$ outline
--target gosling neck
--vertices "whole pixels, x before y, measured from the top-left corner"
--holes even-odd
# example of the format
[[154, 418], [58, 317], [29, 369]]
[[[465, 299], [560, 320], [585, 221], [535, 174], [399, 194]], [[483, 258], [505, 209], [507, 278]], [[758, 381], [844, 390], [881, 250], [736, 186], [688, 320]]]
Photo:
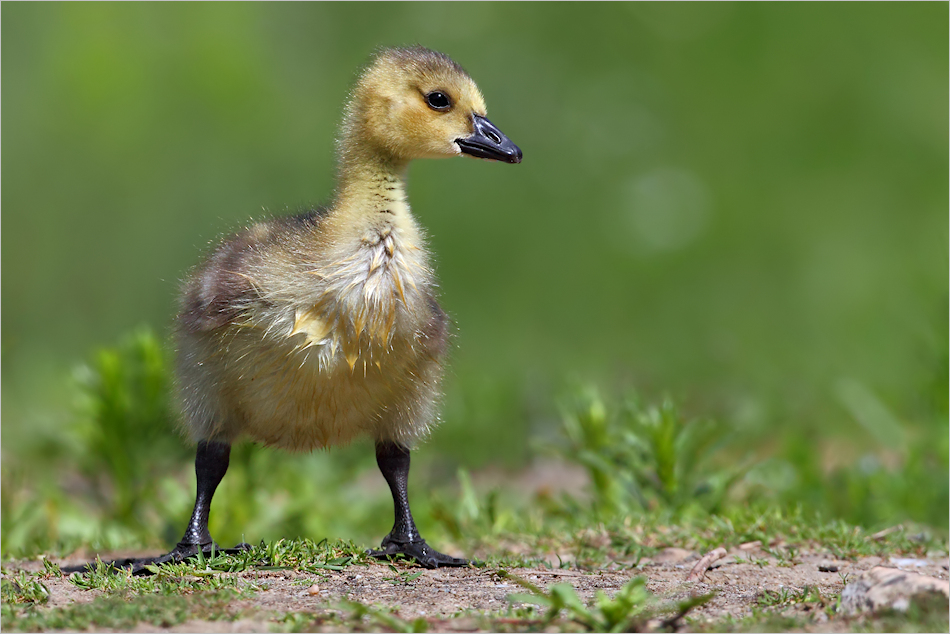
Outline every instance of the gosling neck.
[[395, 221], [409, 214], [409, 209], [406, 192], [406, 182], [408, 161], [399, 161], [389, 160], [378, 157], [363, 156], [358, 158], [350, 157], [341, 163], [335, 207], [337, 211], [349, 215], [361, 215], [377, 222], [386, 220], [385, 216], [390, 216], [389, 220]]

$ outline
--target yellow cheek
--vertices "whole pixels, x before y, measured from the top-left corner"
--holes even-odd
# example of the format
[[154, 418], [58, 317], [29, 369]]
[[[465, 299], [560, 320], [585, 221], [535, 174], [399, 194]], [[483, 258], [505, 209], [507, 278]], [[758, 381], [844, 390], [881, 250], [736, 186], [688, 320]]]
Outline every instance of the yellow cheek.
[[453, 133], [453, 125], [449, 117], [428, 111], [412, 110], [404, 113], [402, 129], [403, 138], [400, 140], [400, 144], [408, 154], [417, 155], [442, 155], [455, 153], [453, 148], [454, 140], [458, 135]]
[[415, 139], [424, 138], [426, 130], [431, 126], [431, 118], [428, 112], [415, 109], [405, 112], [404, 127], [406, 135]]

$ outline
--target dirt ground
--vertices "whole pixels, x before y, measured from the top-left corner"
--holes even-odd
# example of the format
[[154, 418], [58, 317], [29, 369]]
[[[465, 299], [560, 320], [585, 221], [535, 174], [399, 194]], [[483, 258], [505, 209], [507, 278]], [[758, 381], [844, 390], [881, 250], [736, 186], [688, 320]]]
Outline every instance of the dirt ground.
[[[273, 619], [290, 612], [308, 612], [318, 614], [334, 608], [344, 598], [383, 608], [393, 608], [401, 619], [427, 618], [430, 631], [471, 631], [477, 627], [473, 618], [448, 618], [461, 612], [500, 613], [507, 607], [507, 595], [526, 591], [491, 568], [476, 568], [427, 570], [411, 581], [400, 580], [388, 565], [374, 563], [369, 566], [350, 566], [343, 571], [314, 574], [291, 571], [255, 571], [236, 573], [240, 583], [253, 584], [258, 590], [252, 599], [236, 600], [231, 608], [245, 617], [235, 621], [192, 621], [167, 629], [140, 623], [137, 632], [244, 632], [269, 631], [275, 624]], [[818, 590], [823, 597], [837, 597], [847, 581], [878, 564], [948, 579], [948, 560], [945, 554], [919, 559], [867, 557], [854, 561], [838, 561], [826, 553], [800, 552], [792, 560], [776, 561], [754, 543], [745, 545], [712, 562], [700, 581], [686, 582], [690, 573], [701, 576], [704, 565], [696, 566], [702, 554], [669, 547], [651, 560], [641, 560], [636, 568], [589, 572], [575, 570], [516, 568], [509, 571], [542, 588], [558, 582], [571, 583], [583, 599], [591, 599], [598, 589], [612, 594], [634, 576], [646, 575], [649, 589], [658, 596], [675, 599], [698, 593], [716, 592], [716, 597], [690, 614], [694, 618], [718, 620], [729, 615], [736, 617], [747, 616], [766, 590], [798, 592], [807, 585]], [[43, 610], [93, 600], [100, 592], [79, 590], [66, 578], [46, 580], [51, 599]], [[7, 569], [39, 570], [38, 562], [25, 562]], [[819, 623], [828, 617], [816, 610], [815, 617]], [[399, 571], [417, 572], [422, 570], [405, 567]], [[79, 562], [60, 561], [64, 566]]]

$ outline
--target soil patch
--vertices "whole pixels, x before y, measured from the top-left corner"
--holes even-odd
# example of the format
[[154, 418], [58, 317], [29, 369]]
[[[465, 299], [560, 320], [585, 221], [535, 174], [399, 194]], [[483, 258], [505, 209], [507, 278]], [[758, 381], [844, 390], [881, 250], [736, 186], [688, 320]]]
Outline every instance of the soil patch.
[[[256, 587], [253, 597], [234, 601], [231, 608], [238, 621], [205, 621], [197, 613], [195, 620], [167, 629], [141, 623], [135, 632], [241, 632], [268, 631], [276, 625], [274, 620], [294, 611], [319, 614], [338, 609], [343, 598], [392, 611], [402, 619], [426, 618], [432, 631], [472, 631], [478, 614], [501, 616], [508, 604], [507, 595], [526, 591], [491, 568], [446, 568], [429, 571], [401, 565], [395, 573], [389, 565], [376, 563], [366, 566], [349, 566], [344, 571], [313, 574], [291, 570], [237, 572], [238, 584]], [[543, 588], [555, 583], [569, 582], [584, 600], [590, 600], [599, 589], [610, 595], [635, 576], [646, 576], [649, 589], [660, 597], [675, 599], [698, 593], [716, 592], [712, 601], [690, 613], [692, 618], [714, 621], [730, 616], [740, 618], [751, 614], [753, 607], [765, 605], [762, 597], [772, 597], [773, 603], [800, 610], [814, 609], [817, 624], [829, 619], [824, 611], [780, 597], [794, 597], [807, 587], [831, 601], [840, 594], [846, 583], [872, 567], [884, 565], [948, 580], [948, 559], [943, 555], [922, 559], [866, 557], [851, 561], [836, 560], [827, 553], [801, 551], [795, 557], [780, 561], [748, 544], [711, 563], [701, 580], [693, 583], [685, 581], [702, 554], [681, 549], [666, 549], [650, 560], [642, 560], [634, 566], [588, 572], [574, 569], [511, 568], [509, 572]], [[51, 596], [43, 611], [92, 600], [101, 593], [79, 590], [65, 577], [45, 581]], [[39, 562], [21, 562], [6, 567], [10, 570], [41, 570]], [[63, 565], [74, 565], [79, 561], [56, 561]]]

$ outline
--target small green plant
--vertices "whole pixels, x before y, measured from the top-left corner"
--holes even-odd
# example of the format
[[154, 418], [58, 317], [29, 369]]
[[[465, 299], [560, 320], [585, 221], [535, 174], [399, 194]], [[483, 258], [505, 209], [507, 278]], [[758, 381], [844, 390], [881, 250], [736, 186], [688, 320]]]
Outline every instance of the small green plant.
[[415, 581], [425, 572], [421, 570], [414, 572], [410, 570], [401, 571], [390, 563], [389, 567], [394, 572], [394, 576], [390, 577], [384, 577], [383, 579], [394, 585], [408, 585]]
[[116, 347], [100, 349], [92, 362], [76, 371], [82, 393], [79, 422], [73, 428], [84, 451], [77, 454], [82, 475], [96, 485], [91, 489], [107, 518], [118, 523], [135, 529], [154, 524], [148, 520], [160, 496], [158, 476], [186, 460], [189, 452], [173, 430], [176, 418], [170, 401], [170, 374], [162, 341], [150, 330], [142, 328], [132, 333]]
[[49, 591], [45, 584], [30, 573], [22, 572], [11, 578], [7, 572], [3, 572], [4, 577], [0, 582], [0, 597], [5, 607], [11, 604], [33, 606], [46, 603], [49, 598]]
[[760, 569], [765, 567], [769, 565], [769, 561], [767, 559], [755, 557], [751, 557], [747, 558], [737, 557], [736, 559], [736, 563], [741, 563], [757, 565]]
[[235, 556], [241, 561], [243, 566], [252, 566], [258, 570], [271, 570], [292, 569], [315, 573], [326, 571], [340, 571], [351, 565], [368, 565], [370, 560], [363, 549], [350, 542], [339, 540], [323, 540], [316, 542], [309, 539], [300, 539], [290, 540], [281, 539], [268, 543], [263, 543]]
[[763, 607], [770, 607], [782, 605], [790, 603], [793, 595], [792, 590], [783, 586], [776, 590], [765, 589], [757, 598], [757, 604]]
[[666, 509], [679, 512], [694, 506], [711, 513], [719, 510], [730, 488], [743, 473], [743, 469], [722, 464], [715, 468], [709, 463], [729, 438], [725, 428], [711, 421], [687, 421], [682, 418], [672, 401], [666, 399], [658, 406], [645, 406], [634, 397], [617, 411], [611, 411], [595, 390], [589, 389], [564, 410], [563, 429], [569, 444], [561, 450], [566, 458], [583, 466], [590, 476], [597, 510], [606, 517], [635, 510]]
[[783, 567], [790, 567], [800, 562], [798, 558], [799, 551], [797, 547], [793, 546], [789, 546], [785, 548], [771, 548], [767, 546], [763, 546], [764, 551], [776, 560], [776, 565]]
[[795, 604], [814, 603], [823, 606], [829, 604], [829, 599], [823, 596], [817, 587], [807, 585], [798, 590], [783, 586], [776, 590], [765, 589], [757, 598], [757, 605], [764, 607], [772, 607]]
[[509, 603], [528, 603], [548, 608], [543, 620], [547, 625], [562, 617], [582, 630], [590, 632], [617, 632], [640, 631], [644, 628], [646, 621], [672, 609], [674, 615], [666, 620], [665, 624], [671, 626], [682, 618], [692, 609], [707, 602], [713, 595], [704, 595], [688, 599], [671, 606], [658, 601], [646, 587], [646, 577], [636, 577], [620, 588], [614, 596], [610, 597], [602, 591], [597, 591], [594, 599], [586, 604], [580, 598], [572, 585], [565, 583], [552, 584], [547, 591], [515, 575], [502, 571], [500, 576], [511, 580], [528, 590], [529, 594], [522, 593], [509, 595]]
[[521, 530], [525, 528], [525, 518], [520, 516], [514, 508], [503, 506], [499, 489], [493, 489], [482, 495], [477, 492], [473, 484], [469, 472], [460, 466], [457, 471], [458, 494], [453, 496], [451, 500], [446, 500], [441, 496], [437, 496], [432, 505], [430, 514], [448, 533], [456, 542], [462, 542], [474, 535], [489, 538], [514, 530]]

